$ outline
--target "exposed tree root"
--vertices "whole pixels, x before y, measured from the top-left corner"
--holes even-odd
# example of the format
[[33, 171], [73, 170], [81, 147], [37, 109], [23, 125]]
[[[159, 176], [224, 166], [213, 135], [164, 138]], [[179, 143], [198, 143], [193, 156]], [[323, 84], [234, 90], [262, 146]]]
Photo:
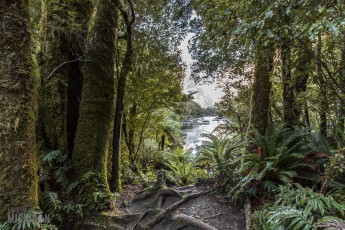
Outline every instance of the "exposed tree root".
[[162, 207], [164, 204], [167, 196], [170, 196], [175, 197], [179, 199], [182, 199], [183, 197], [181, 194], [173, 189], [169, 188], [166, 187], [159, 190], [155, 195], [151, 203], [151, 207], [154, 208], [162, 208]]
[[202, 221], [190, 216], [183, 214], [179, 214], [174, 216], [170, 219], [175, 223], [178, 223], [178, 225], [182, 225], [181, 227], [177, 226], [177, 229], [183, 230], [181, 229], [188, 227], [186, 226], [191, 226], [196, 227], [203, 230], [218, 230]]
[[158, 174], [158, 177], [156, 182], [154, 185], [139, 192], [137, 197], [136, 197], [131, 201], [133, 202], [145, 199], [156, 194], [160, 189], [165, 188], [166, 188], [165, 177], [165, 173], [162, 171], [161, 170]]
[[[173, 222], [176, 229], [183, 229], [187, 227], [193, 227], [199, 229], [214, 230], [215, 228], [207, 224], [202, 221], [190, 216], [184, 215], [186, 214], [176, 213], [176, 209], [183, 204], [200, 196], [214, 193], [218, 191], [223, 187], [225, 183], [220, 186], [203, 192], [190, 194], [184, 197], [180, 195], [177, 191], [169, 188], [163, 188], [158, 191], [153, 200], [153, 205], [156, 207], [161, 208], [163, 204], [158, 204], [159, 198], [166, 195], [180, 198], [180, 200], [175, 203], [171, 205], [167, 208], [162, 210], [158, 209], [151, 209], [144, 213], [134, 226], [135, 230], [144, 230], [152, 229], [159, 224], [170, 222]], [[143, 223], [143, 221], [146, 217], [153, 213], [157, 213], [147, 223]]]
[[246, 197], [245, 200], [244, 208], [245, 210], [246, 227], [246, 230], [250, 230], [252, 226], [251, 216], [252, 214], [252, 203], [250, 197]]

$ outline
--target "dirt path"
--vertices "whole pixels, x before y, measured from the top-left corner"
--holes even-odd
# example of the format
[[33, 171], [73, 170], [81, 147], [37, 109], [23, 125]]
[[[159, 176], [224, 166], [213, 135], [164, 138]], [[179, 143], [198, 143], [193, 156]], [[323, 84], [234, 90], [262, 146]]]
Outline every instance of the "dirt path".
[[[137, 186], [132, 186], [128, 187], [121, 209], [121, 213], [102, 215], [103, 218], [107, 220], [108, 224], [102, 226], [99, 224], [89, 223], [86, 229], [116, 229], [137, 230], [141, 229], [158, 230], [213, 230], [217, 229], [222, 230], [241, 230], [245, 229], [245, 217], [243, 208], [243, 204], [233, 205], [232, 203], [223, 201], [222, 197], [211, 191], [209, 186], [204, 185], [197, 185], [195, 186], [183, 187], [171, 189], [166, 187], [160, 188], [153, 192], [134, 198], [134, 193], [137, 193], [141, 188]], [[126, 199], [130, 200], [129, 203]]]

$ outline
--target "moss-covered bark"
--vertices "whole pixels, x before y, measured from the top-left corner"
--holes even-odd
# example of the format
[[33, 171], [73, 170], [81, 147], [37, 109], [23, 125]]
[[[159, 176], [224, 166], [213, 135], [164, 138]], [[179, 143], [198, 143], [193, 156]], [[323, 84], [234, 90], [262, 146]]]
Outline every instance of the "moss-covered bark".
[[251, 118], [250, 122], [252, 126], [258, 130], [261, 134], [265, 134], [268, 122], [269, 117], [270, 101], [270, 97], [271, 89], [272, 85], [270, 79], [270, 75], [273, 68], [274, 49], [270, 46], [266, 47], [260, 46], [257, 49], [255, 67], [253, 88], [252, 101], [252, 105]]
[[88, 46], [87, 54], [89, 61], [85, 63], [84, 80], [78, 123], [73, 154], [73, 164], [75, 172], [75, 178], [77, 179], [83, 176], [87, 171], [93, 171], [97, 173], [101, 173], [101, 182], [108, 187], [107, 178], [108, 154], [111, 125], [111, 117], [113, 109], [114, 87], [114, 66], [115, 44], [117, 21], [117, 2], [112, 0], [99, 0], [88, 36]]
[[[79, 104], [83, 80], [81, 68], [82, 63], [75, 62], [64, 65], [51, 75], [50, 74], [56, 67], [67, 61], [75, 60], [84, 54], [88, 22], [91, 14], [92, 9], [90, 1], [85, 1], [75, 0], [67, 2], [63, 0], [55, 0], [51, 1], [43, 1], [42, 8], [41, 31], [41, 78], [39, 115], [41, 140], [44, 140], [45, 148], [50, 149], [59, 149], [72, 155], [75, 133], [79, 112]], [[49, 79], [46, 78], [50, 75]]]
[[323, 77], [322, 70], [321, 58], [322, 52], [322, 41], [321, 34], [320, 32], [318, 36], [317, 49], [317, 71], [319, 86], [320, 90], [320, 94], [319, 111], [318, 110], [320, 122], [319, 125], [319, 130], [320, 134], [326, 137], [327, 137], [327, 113], [328, 107], [327, 96], [326, 83]]
[[36, 85], [33, 70], [33, 63], [30, 45], [28, 0], [2, 0], [0, 3], [0, 160], [0, 220], [5, 220], [7, 217], [7, 210], [11, 207], [33, 207], [38, 205], [37, 184], [38, 186], [35, 138], [35, 131]]
[[292, 78], [291, 69], [292, 68], [291, 61], [292, 63], [291, 56], [291, 48], [289, 43], [285, 42], [281, 47], [282, 70], [282, 74], [283, 94], [283, 121], [286, 126], [286, 127], [291, 128], [295, 125], [296, 121], [296, 116], [294, 108], [295, 104], [294, 87], [294, 82]]
[[[298, 121], [301, 117], [303, 107], [307, 107], [307, 99], [306, 97], [307, 85], [309, 77], [309, 72], [311, 68], [310, 63], [311, 65], [311, 58], [309, 55], [311, 48], [311, 43], [307, 41], [306, 41], [304, 49], [300, 48], [296, 51], [297, 58], [296, 61], [294, 74], [295, 90], [295, 97], [296, 99], [294, 107], [294, 113]], [[307, 115], [306, 113], [305, 116]]]
[[67, 97], [66, 93], [67, 85], [67, 73], [61, 69], [56, 72], [51, 79], [48, 80], [47, 77], [52, 70], [63, 62], [67, 60], [68, 56], [66, 44], [66, 38], [62, 32], [61, 22], [62, 18], [67, 18], [67, 11], [64, 11], [61, 6], [60, 0], [54, 0], [52, 1], [42, 1], [41, 35], [40, 54], [42, 59], [40, 64], [41, 71], [39, 107], [39, 119], [40, 131], [43, 137], [45, 144], [48, 149], [59, 149], [63, 151], [67, 151], [66, 124], [65, 119], [66, 105], [65, 100]]
[[[337, 138], [343, 141], [341, 142], [344, 142], [345, 138], [345, 132], [344, 134], [345, 126], [344, 128], [345, 122], [345, 93], [341, 92], [342, 97], [342, 101], [341, 99], [338, 104], [337, 114], [336, 133]], [[345, 31], [343, 31], [343, 41], [341, 49], [341, 57], [339, 73], [339, 81], [342, 88], [345, 89]]]
[[76, 0], [70, 1], [60, 0], [42, 1], [41, 36], [40, 52], [41, 58], [41, 79], [39, 111], [40, 128], [41, 140], [44, 140], [44, 147], [47, 149], [59, 149], [64, 152], [72, 153], [77, 123], [83, 78], [81, 68], [82, 62], [75, 62], [62, 66], [51, 75], [51, 72], [58, 66], [65, 62], [77, 59], [84, 54], [88, 20], [90, 19], [91, 6], [91, 2]]

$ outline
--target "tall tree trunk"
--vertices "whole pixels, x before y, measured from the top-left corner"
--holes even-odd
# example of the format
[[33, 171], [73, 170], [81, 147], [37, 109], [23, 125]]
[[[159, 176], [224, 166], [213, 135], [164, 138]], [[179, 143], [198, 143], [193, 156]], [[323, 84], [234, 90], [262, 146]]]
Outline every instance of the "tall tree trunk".
[[326, 137], [327, 137], [327, 111], [328, 107], [327, 102], [327, 95], [326, 84], [323, 78], [321, 61], [322, 45], [322, 41], [321, 34], [320, 32], [318, 36], [317, 49], [317, 72], [319, 84], [320, 92], [319, 116], [320, 122], [319, 126], [320, 134]]
[[303, 105], [303, 111], [304, 119], [304, 123], [306, 127], [311, 127], [309, 112], [308, 103], [306, 100]]
[[[70, 63], [67, 67], [68, 76], [67, 87], [67, 115], [66, 119], [67, 133], [67, 143], [69, 158], [71, 159], [74, 148], [74, 144], [79, 116], [80, 105], [82, 93], [83, 85], [83, 78], [84, 80], [83, 71], [84, 63], [80, 61]], [[70, 19], [71, 23], [77, 28], [72, 31], [68, 41], [68, 45], [70, 52], [69, 60], [75, 60], [79, 59], [83, 56], [86, 55], [85, 50], [87, 49], [86, 44], [88, 32], [89, 22], [92, 15], [93, 9], [93, 3], [89, 0], [73, 0], [68, 2], [73, 13], [73, 18]]]
[[27, 0], [2, 0], [0, 3], [0, 160], [0, 220], [6, 220], [8, 208], [15, 207], [38, 207], [38, 184], [36, 154], [35, 137], [35, 123], [36, 97], [36, 84], [34, 74], [34, 68], [30, 44], [28, 2]]
[[[345, 136], [344, 132], [345, 118], [345, 96], [343, 92], [341, 92], [342, 98], [344, 100], [340, 100], [338, 106], [337, 117], [336, 132], [337, 138], [338, 138], [343, 141], [344, 141]], [[343, 89], [345, 89], [345, 32], [343, 32], [343, 44], [342, 49], [340, 66], [339, 77], [339, 82]]]
[[[135, 162], [135, 135], [134, 124], [130, 124], [130, 128], [128, 134], [128, 147], [130, 162], [133, 165]], [[137, 114], [137, 106], [135, 102], [133, 106], [132, 106], [130, 114], [131, 116], [130, 120], [134, 121], [133, 120]]]
[[53, 0], [51, 1], [42, 1], [41, 35], [40, 52], [41, 61], [40, 65], [41, 73], [41, 81], [39, 99], [39, 120], [41, 140], [44, 140], [44, 146], [49, 150], [54, 149], [58, 149], [64, 152], [67, 151], [66, 115], [67, 82], [68, 78], [67, 73], [64, 68], [60, 68], [53, 76], [51, 79], [47, 79], [47, 78], [51, 71], [62, 63], [68, 60], [68, 53], [67, 40], [61, 24], [63, 18], [67, 18], [67, 11], [63, 9], [61, 0]]
[[[306, 43], [306, 47], [302, 48], [299, 48], [296, 53], [297, 57], [294, 74], [295, 90], [295, 98], [294, 113], [296, 117], [297, 120], [300, 120], [303, 108], [303, 107], [307, 108], [306, 94], [309, 75], [308, 71], [310, 70], [311, 58], [308, 54], [310, 53], [311, 47], [311, 43], [307, 41]], [[307, 115], [308, 112], [304, 114]], [[304, 50], [307, 49], [308, 51]]]
[[[64, 65], [51, 74], [54, 69], [63, 63], [80, 58], [84, 54], [88, 23], [92, 10], [92, 5], [89, 0], [81, 2], [77, 0], [72, 0], [65, 4], [63, 0], [42, 1], [41, 36], [40, 54], [41, 60], [41, 82], [39, 102], [39, 120], [40, 128], [39, 132], [40, 136], [46, 150], [59, 149], [64, 152], [68, 152], [71, 159], [79, 111], [79, 104], [81, 97], [83, 78], [81, 67], [81, 63], [77, 61]], [[73, 12], [73, 17], [66, 11]]]
[[122, 5], [119, 5], [119, 8], [122, 14], [126, 24], [126, 40], [127, 44], [126, 51], [122, 66], [118, 80], [117, 91], [116, 105], [114, 121], [113, 138], [113, 147], [112, 166], [112, 170], [110, 183], [110, 187], [112, 192], [116, 192], [121, 190], [121, 183], [120, 174], [121, 170], [120, 166], [121, 158], [121, 130], [123, 114], [124, 107], [124, 103], [126, 88], [126, 82], [128, 77], [133, 70], [133, 55], [132, 32], [132, 28], [135, 18], [132, 5], [130, 0], [129, 0], [131, 13], [131, 17], [127, 12]]
[[117, 2], [112, 0], [99, 0], [97, 7], [88, 36], [88, 45], [87, 49], [89, 61], [85, 63], [84, 81], [80, 106], [79, 116], [72, 159], [75, 173], [75, 178], [79, 180], [86, 172], [92, 171], [100, 175], [100, 182], [105, 185], [109, 190], [107, 179], [108, 159], [108, 151], [110, 137], [111, 117], [113, 108], [114, 90], [114, 63], [116, 32], [118, 15], [117, 10]]
[[250, 122], [252, 126], [258, 130], [261, 134], [265, 134], [266, 129], [268, 124], [270, 104], [270, 97], [271, 89], [272, 85], [270, 79], [270, 75], [273, 68], [273, 64], [274, 50], [272, 47], [268, 47], [258, 46], [257, 51], [255, 64], [254, 81], [253, 86], [252, 105], [251, 118]]
[[294, 94], [294, 84], [291, 73], [291, 51], [290, 44], [286, 43], [284, 43], [281, 48], [282, 69], [282, 73], [283, 95], [283, 121], [285, 126], [292, 129], [296, 122], [296, 116], [294, 112], [295, 101]]
[[161, 151], [164, 151], [165, 149], [165, 141], [166, 137], [165, 133], [164, 133], [161, 138]]

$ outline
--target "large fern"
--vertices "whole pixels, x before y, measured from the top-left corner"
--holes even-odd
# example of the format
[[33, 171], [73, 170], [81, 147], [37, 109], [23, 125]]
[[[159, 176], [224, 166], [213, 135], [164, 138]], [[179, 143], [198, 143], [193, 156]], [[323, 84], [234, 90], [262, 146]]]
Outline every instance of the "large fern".
[[197, 160], [197, 164], [206, 166], [217, 176], [229, 176], [230, 166], [234, 164], [235, 159], [240, 152], [241, 148], [240, 142], [235, 138], [230, 139], [225, 137], [221, 138], [213, 134], [209, 133], [205, 133], [200, 136], [206, 139], [201, 146]]
[[264, 205], [260, 210], [256, 211], [253, 215], [254, 229], [276, 229], [280, 228], [287, 229], [316, 229], [317, 224], [326, 223], [330, 224], [333, 223], [340, 223], [339, 218], [336, 217], [344, 217], [345, 205], [336, 201], [332, 196], [324, 195], [321, 193], [313, 191], [311, 188], [303, 187], [299, 184], [293, 184], [289, 186], [280, 186], [275, 190], [276, 194], [274, 203]]
[[168, 153], [165, 157], [165, 164], [172, 173], [174, 177], [174, 180], [177, 184], [181, 185], [185, 185], [194, 181], [197, 170], [194, 166], [192, 159], [191, 152], [181, 149], [177, 148], [177, 149], [172, 152], [173, 153]]
[[[313, 151], [306, 143], [310, 134], [309, 130], [299, 130], [291, 131], [281, 127], [273, 127], [267, 135], [262, 135], [256, 130], [253, 131], [248, 144], [248, 151], [239, 158], [242, 163], [236, 171], [236, 173], [239, 179], [237, 184], [228, 195], [232, 196], [239, 193], [237, 191], [252, 191], [254, 186], [263, 189], [267, 192], [272, 192], [272, 188], [276, 187], [280, 184], [288, 184], [292, 183], [297, 179], [307, 179], [313, 181], [318, 179], [315, 173], [315, 165], [307, 160], [309, 155]], [[265, 181], [269, 181], [269, 187]]]

